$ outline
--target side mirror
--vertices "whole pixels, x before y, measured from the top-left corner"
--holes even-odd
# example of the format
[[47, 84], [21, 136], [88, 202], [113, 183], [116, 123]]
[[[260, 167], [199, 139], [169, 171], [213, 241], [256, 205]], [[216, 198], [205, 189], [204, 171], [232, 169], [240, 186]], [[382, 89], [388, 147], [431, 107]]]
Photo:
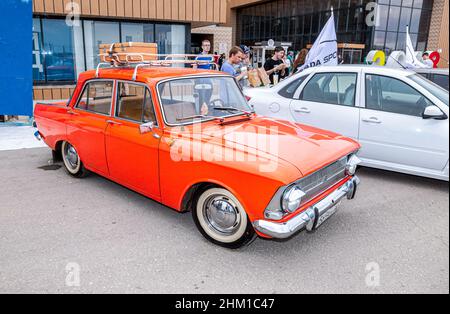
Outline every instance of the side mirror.
[[145, 134], [153, 132], [153, 130], [155, 127], [155, 123], [153, 122], [148, 122], [143, 124], [142, 124], [139, 126], [141, 135], [142, 134]]
[[425, 108], [423, 115], [423, 119], [427, 119], [444, 120], [448, 119], [447, 115], [441, 111], [441, 109], [434, 105], [433, 105]]

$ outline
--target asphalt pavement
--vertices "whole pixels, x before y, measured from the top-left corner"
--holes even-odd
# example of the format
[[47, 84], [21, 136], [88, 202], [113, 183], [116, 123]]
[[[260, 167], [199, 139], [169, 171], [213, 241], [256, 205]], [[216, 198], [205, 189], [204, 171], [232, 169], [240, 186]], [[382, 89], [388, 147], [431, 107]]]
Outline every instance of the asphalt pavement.
[[0, 293], [233, 293], [436, 293], [449, 293], [449, 184], [444, 182], [365, 168], [360, 169], [359, 173], [362, 183], [356, 200], [343, 203], [338, 213], [313, 234], [302, 233], [286, 243], [258, 239], [248, 247], [237, 251], [223, 249], [207, 242], [196, 229], [190, 214], [181, 214], [101, 177], [93, 174], [83, 180], [71, 178], [60, 165], [49, 165], [51, 154], [48, 148], [0, 151]]

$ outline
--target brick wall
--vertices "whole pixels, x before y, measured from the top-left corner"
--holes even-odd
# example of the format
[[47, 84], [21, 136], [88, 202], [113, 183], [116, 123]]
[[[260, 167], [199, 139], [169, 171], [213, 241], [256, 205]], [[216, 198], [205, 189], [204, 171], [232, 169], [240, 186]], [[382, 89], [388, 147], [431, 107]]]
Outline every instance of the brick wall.
[[62, 100], [66, 100], [70, 98], [75, 88], [75, 85], [70, 85], [66, 86], [33, 86], [33, 101], [41, 101]]
[[427, 49], [431, 50], [435, 50], [442, 49], [442, 58], [439, 67], [443, 67], [448, 68], [449, 52], [449, 0], [435, 0], [433, 10], [431, 23], [429, 36], [428, 47]]
[[[233, 31], [232, 28], [228, 27], [206, 26], [208, 27], [193, 28], [192, 31], [193, 34], [206, 34], [214, 36], [213, 52], [226, 53], [226, 55], [233, 45], [232, 36]], [[221, 51], [221, 43], [226, 45], [226, 51]]]

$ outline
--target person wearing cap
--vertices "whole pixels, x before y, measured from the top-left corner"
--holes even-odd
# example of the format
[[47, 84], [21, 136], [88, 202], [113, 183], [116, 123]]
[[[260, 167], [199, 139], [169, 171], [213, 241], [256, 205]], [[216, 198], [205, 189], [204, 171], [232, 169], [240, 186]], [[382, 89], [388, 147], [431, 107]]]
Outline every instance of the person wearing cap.
[[248, 76], [246, 73], [250, 70], [251, 70], [251, 59], [250, 61], [251, 56], [251, 52], [249, 47], [245, 45], [241, 45], [239, 48], [242, 50], [244, 57], [240, 63], [236, 66], [236, 72], [244, 75], [242, 79], [239, 82], [242, 87], [246, 87], [250, 85], [249, 83]]

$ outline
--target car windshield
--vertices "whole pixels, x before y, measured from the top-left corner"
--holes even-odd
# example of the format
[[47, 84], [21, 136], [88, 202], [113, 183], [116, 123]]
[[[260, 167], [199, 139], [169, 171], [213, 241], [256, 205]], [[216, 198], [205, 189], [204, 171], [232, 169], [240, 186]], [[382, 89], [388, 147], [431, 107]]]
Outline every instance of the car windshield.
[[448, 106], [449, 106], [449, 92], [444, 89], [436, 84], [430, 81], [422, 76], [418, 74], [414, 74], [408, 77], [411, 79], [415, 82], [420, 85]]
[[176, 79], [159, 84], [158, 89], [165, 120], [167, 124], [172, 125], [188, 124], [198, 120], [205, 121], [248, 113], [251, 110], [246, 100], [233, 77], [212, 77], [201, 77], [181, 79]]

